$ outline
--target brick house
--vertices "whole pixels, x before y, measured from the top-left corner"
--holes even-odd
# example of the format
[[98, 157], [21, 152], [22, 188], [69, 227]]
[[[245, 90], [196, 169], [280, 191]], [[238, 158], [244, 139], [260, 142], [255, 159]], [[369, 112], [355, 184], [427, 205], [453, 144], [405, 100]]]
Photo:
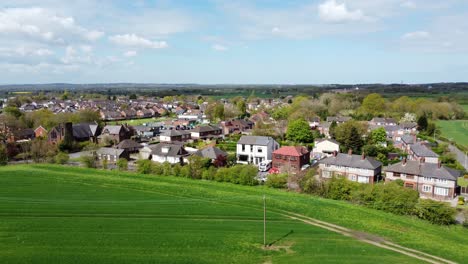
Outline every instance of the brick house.
[[106, 138], [113, 141], [116, 145], [125, 139], [130, 139], [132, 135], [132, 131], [125, 125], [107, 125], [102, 129], [102, 133], [101, 134], [98, 138], [99, 143], [100, 143]]
[[241, 133], [245, 131], [249, 130], [253, 128], [253, 122], [241, 119], [232, 119], [234, 120], [227, 121], [223, 121], [219, 124], [222, 130], [224, 135], [228, 135], [234, 133]]
[[191, 139], [191, 133], [185, 130], [167, 130], [163, 132], [159, 135], [160, 142], [174, 143], [172, 142], [184, 142]]
[[38, 127], [34, 130], [35, 136], [37, 138], [47, 138], [48, 132], [44, 127], [40, 126]]
[[217, 138], [221, 136], [222, 136], [222, 132], [221, 128], [215, 126], [207, 125], [205, 126], [199, 126], [195, 128], [190, 131], [191, 137], [193, 139], [202, 139], [202, 140], [206, 139]]
[[297, 173], [301, 171], [302, 166], [310, 163], [310, 153], [305, 147], [301, 146], [285, 146], [278, 149], [273, 152], [272, 167], [279, 170], [281, 172], [288, 172]]
[[390, 182], [399, 179], [404, 180], [404, 186], [418, 191], [421, 197], [437, 200], [449, 200], [454, 198], [457, 185], [457, 181], [461, 174], [461, 172], [441, 165], [440, 163], [428, 163], [423, 160], [418, 161], [416, 160], [408, 160], [404, 159], [403, 161], [389, 166], [385, 168], [385, 182]]

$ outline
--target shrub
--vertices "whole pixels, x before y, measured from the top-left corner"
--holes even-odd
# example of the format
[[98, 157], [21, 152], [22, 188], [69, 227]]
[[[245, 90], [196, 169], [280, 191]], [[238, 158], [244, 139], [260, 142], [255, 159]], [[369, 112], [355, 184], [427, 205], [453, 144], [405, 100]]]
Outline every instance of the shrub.
[[81, 163], [87, 168], [96, 168], [97, 166], [96, 161], [96, 157], [93, 155], [88, 155], [84, 156], [81, 156], [80, 159]]
[[141, 174], [150, 174], [152, 171], [152, 161], [148, 160], [139, 160], [136, 162], [137, 166], [137, 172]]
[[2, 166], [7, 165], [8, 161], [8, 157], [6, 148], [1, 144], [0, 145], [0, 166]]
[[58, 164], [63, 164], [67, 163], [69, 159], [69, 155], [68, 154], [63, 152], [59, 152], [54, 158], [54, 162]]
[[376, 184], [373, 190], [375, 196], [375, 200], [373, 204], [369, 206], [375, 209], [381, 210], [397, 214], [404, 215], [408, 215], [412, 214], [417, 203], [418, 202], [419, 194], [416, 190], [405, 188], [396, 183], [392, 182], [385, 184]]
[[343, 177], [335, 177], [326, 183], [327, 191], [326, 198], [330, 198], [336, 200], [351, 200], [352, 194], [353, 191], [357, 190], [358, 186], [358, 183], [350, 181], [347, 179]]
[[103, 159], [102, 162], [102, 168], [106, 170], [108, 169], [108, 160], [107, 159]]
[[454, 223], [455, 221], [454, 217], [456, 210], [448, 205], [447, 203], [439, 202], [427, 199], [420, 199], [419, 203], [416, 206], [415, 211], [415, 215], [419, 218], [426, 220], [434, 224], [445, 225], [449, 225]]
[[120, 171], [126, 171], [128, 168], [128, 163], [127, 159], [123, 158], [119, 158], [121, 159], [118, 159], [116, 163], [117, 163], [117, 166]]
[[270, 174], [265, 184], [269, 187], [276, 188], [285, 188], [287, 184], [287, 179], [288, 175], [286, 174]]

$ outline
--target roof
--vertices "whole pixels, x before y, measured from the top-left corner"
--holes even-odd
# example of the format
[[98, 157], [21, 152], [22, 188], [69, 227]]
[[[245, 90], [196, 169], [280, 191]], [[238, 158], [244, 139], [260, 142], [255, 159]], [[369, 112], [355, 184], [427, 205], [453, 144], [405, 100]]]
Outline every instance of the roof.
[[314, 143], [316, 145], [320, 143], [327, 142], [327, 141], [335, 144], [339, 145], [339, 142], [335, 141], [337, 140], [332, 139], [328, 139], [324, 138], [326, 139], [316, 139]]
[[[87, 124], [75, 124], [72, 126], [73, 132], [74, 139], [75, 138], [89, 138], [94, 136], [95, 135], [92, 130], [91, 127], [91, 125]], [[95, 126], [94, 131], [96, 131], [97, 127], [95, 124], [96, 128]]]
[[129, 139], [126, 139], [122, 141], [117, 145], [118, 150], [119, 149], [129, 149], [142, 148], [142, 145], [133, 140]]
[[262, 136], [242, 136], [237, 143], [237, 144], [256, 145], [260, 145], [264, 146], [268, 145], [271, 141], [274, 141], [274, 139], [270, 137]]
[[349, 167], [367, 169], [373, 169], [371, 170], [378, 168], [382, 166], [382, 163], [370, 157], [366, 157], [363, 159], [361, 155], [338, 153], [337, 156], [332, 156], [319, 161], [319, 163], [333, 165]]
[[204, 158], [216, 159], [219, 155], [226, 157], [228, 154], [217, 147], [209, 146], [194, 153], [194, 155], [196, 155], [200, 156]]
[[103, 134], [107, 129], [107, 132], [105, 133], [112, 134], [119, 134], [121, 129], [123, 128], [123, 125], [106, 125], [103, 129]]
[[437, 163], [429, 163], [411, 160], [408, 160], [405, 165], [401, 162], [391, 165], [385, 168], [385, 171], [401, 173], [417, 175], [424, 177], [436, 178], [440, 179], [444, 179], [456, 181], [461, 174], [461, 172], [444, 166], [439, 167]]
[[205, 125], [207, 126], [198, 126], [191, 130], [191, 132], [210, 132], [218, 130], [222, 130], [218, 127], [213, 126], [209, 125]]
[[124, 149], [120, 149], [105, 147], [103, 147], [99, 149], [95, 152], [99, 155], [114, 155], [121, 156], [122, 154], [125, 150]]
[[403, 122], [399, 124], [401, 125], [400, 126], [404, 129], [410, 129], [415, 128], [417, 127], [417, 123], [413, 122]]
[[401, 141], [405, 143], [406, 144], [414, 144], [415, 142], [415, 137], [411, 135], [404, 135], [401, 137]]
[[420, 143], [417, 143], [410, 146], [411, 151], [417, 156], [420, 157], [438, 157], [438, 155], [430, 149], [424, 145]]
[[332, 121], [341, 122], [345, 122], [351, 120], [351, 117], [334, 116], [330, 116], [328, 117], [327, 117], [326, 121], [329, 122], [334, 122]]
[[176, 136], [188, 135], [191, 133], [185, 130], [176, 130], [172, 129], [174, 130], [167, 130], [161, 133], [160, 135], [163, 136], [173, 137]]
[[384, 118], [374, 117], [371, 121], [371, 122], [382, 123], [397, 123], [395, 119], [393, 118]]
[[273, 154], [278, 154], [288, 156], [295, 156], [300, 157], [300, 156], [308, 154], [309, 152], [305, 147], [301, 146], [284, 146], [274, 151]]
[[[148, 147], [151, 151], [152, 156], [153, 155], [161, 156], [176, 157], [181, 157], [189, 155], [189, 153], [184, 149], [183, 145], [178, 144], [160, 143], [159, 144], [153, 145], [148, 146]], [[163, 149], [167, 149], [167, 152], [164, 152]]]

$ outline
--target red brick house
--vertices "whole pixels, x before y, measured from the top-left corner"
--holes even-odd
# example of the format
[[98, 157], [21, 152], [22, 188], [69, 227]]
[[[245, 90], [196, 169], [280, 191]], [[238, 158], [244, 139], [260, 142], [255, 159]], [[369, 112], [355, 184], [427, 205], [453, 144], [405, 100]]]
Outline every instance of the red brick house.
[[48, 134], [48, 132], [44, 127], [41, 126], [37, 127], [34, 131], [36, 139], [37, 138], [47, 138]]
[[279, 170], [281, 172], [286, 172], [288, 171], [294, 173], [300, 172], [302, 167], [310, 162], [310, 153], [305, 147], [299, 146], [284, 146], [274, 151], [273, 154], [272, 167]]

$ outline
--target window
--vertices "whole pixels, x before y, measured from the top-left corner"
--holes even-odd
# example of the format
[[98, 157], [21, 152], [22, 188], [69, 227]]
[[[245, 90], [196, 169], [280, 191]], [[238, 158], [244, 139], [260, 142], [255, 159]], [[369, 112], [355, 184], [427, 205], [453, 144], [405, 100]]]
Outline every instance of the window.
[[449, 193], [449, 189], [447, 188], [435, 187], [434, 189], [434, 193], [438, 195], [444, 196], [448, 196]]
[[281, 159], [281, 155], [276, 155], [277, 160], [278, 159]]
[[351, 175], [351, 181], [356, 181], [356, 175]]
[[242, 144], [242, 151], [245, 151], [245, 146], [246, 145]]
[[359, 176], [358, 177], [358, 182], [361, 183], [368, 183], [369, 181], [369, 177]]
[[259, 148], [257, 149], [258, 153], [262, 153], [263, 151], [263, 149], [261, 148]]
[[410, 174], [407, 174], [406, 177], [408, 179], [414, 179], [414, 175]]
[[428, 185], [423, 185], [423, 189], [422, 187], [423, 192], [432, 192], [432, 186]]
[[428, 177], [424, 177], [424, 181], [427, 181], [432, 182], [433, 181], [432, 178]]
[[445, 179], [438, 179], [438, 182], [441, 183], [446, 184], [447, 182], [447, 180]]
[[290, 158], [291, 161], [295, 161], [298, 159], [294, 156], [293, 156], [291, 157]]

